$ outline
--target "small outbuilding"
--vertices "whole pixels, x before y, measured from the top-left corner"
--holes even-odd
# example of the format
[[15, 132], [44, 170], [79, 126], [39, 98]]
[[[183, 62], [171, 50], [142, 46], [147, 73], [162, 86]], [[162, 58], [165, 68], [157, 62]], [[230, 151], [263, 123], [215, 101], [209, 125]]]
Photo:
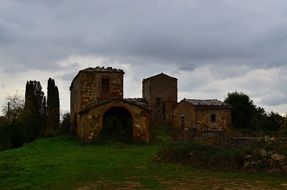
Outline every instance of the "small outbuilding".
[[78, 134], [80, 138], [85, 139], [91, 140], [97, 138], [102, 138], [108, 140], [113, 140], [111, 139], [119, 140], [125, 142], [149, 142], [149, 131], [150, 109], [145, 100], [140, 98], [116, 99], [98, 102], [84, 109], [79, 113], [80, 117], [79, 122]]
[[232, 125], [231, 118], [231, 112], [232, 106], [226, 103], [220, 101], [216, 99], [209, 100], [187, 99], [183, 99], [173, 111], [173, 126], [180, 130], [192, 131], [196, 134], [199, 134], [203, 132], [212, 131], [229, 131]]

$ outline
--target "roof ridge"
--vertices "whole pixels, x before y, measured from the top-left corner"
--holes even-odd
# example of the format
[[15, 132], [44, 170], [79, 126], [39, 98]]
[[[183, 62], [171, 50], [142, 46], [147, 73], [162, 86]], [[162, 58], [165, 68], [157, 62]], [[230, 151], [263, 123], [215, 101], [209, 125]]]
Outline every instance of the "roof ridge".
[[163, 75], [164, 75], [170, 78], [177, 79], [177, 78], [171, 76], [162, 72], [161, 73], [151, 76], [147, 78], [144, 78], [143, 81], [145, 81], [158, 76]]

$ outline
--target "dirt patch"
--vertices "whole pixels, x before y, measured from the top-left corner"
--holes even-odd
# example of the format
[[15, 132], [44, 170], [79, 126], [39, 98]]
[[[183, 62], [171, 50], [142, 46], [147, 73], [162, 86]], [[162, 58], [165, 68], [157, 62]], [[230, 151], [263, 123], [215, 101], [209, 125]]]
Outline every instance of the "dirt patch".
[[[190, 178], [186, 177], [188, 178], [182, 179], [168, 180], [159, 178], [155, 179], [154, 177], [149, 180], [153, 181], [155, 180], [159, 182], [158, 188], [160, 189], [164, 188], [170, 190], [195, 190], [202, 189], [223, 190], [268, 190], [287, 189], [287, 184], [282, 184], [277, 187], [273, 187], [267, 184], [262, 181], [247, 182], [242, 180], [226, 180], [215, 178], [204, 178], [202, 177]], [[135, 181], [127, 181], [122, 183], [120, 182], [108, 182], [98, 181], [94, 183], [88, 184], [77, 188], [77, 190], [95, 190], [99, 189], [103, 190], [108, 189], [123, 190], [146, 189], [152, 189], [154, 188], [149, 188], [144, 185], [138, 181], [141, 179], [134, 178]]]
[[140, 188], [144, 187], [138, 182], [129, 181], [121, 183], [110, 182], [96, 181], [98, 182], [87, 184], [85, 185], [77, 188], [77, 190], [106, 190], [112, 189], [119, 190], [132, 190]]

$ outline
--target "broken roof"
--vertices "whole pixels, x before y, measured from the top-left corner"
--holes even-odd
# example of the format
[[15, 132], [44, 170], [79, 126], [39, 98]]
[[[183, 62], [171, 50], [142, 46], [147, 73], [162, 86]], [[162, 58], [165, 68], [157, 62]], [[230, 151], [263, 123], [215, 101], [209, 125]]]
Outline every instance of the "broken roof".
[[82, 73], [94, 73], [92, 72], [99, 73], [120, 73], [124, 74], [124, 71], [122, 69], [118, 69], [110, 67], [100, 67], [98, 66], [93, 68], [91, 67], [87, 68], [79, 71], [77, 75], [74, 78], [71, 84], [70, 88], [70, 90], [74, 82], [81, 72]]
[[94, 68], [90, 67], [79, 71], [80, 72], [102, 72], [115, 73], [113, 72], [120, 73], [124, 73], [124, 72], [123, 70], [110, 67], [99, 67], [99, 66]]
[[230, 104], [222, 102], [222, 101], [215, 99], [209, 99], [205, 100], [199, 99], [183, 99], [183, 101], [185, 101], [193, 105], [193, 106], [200, 107], [233, 107]]

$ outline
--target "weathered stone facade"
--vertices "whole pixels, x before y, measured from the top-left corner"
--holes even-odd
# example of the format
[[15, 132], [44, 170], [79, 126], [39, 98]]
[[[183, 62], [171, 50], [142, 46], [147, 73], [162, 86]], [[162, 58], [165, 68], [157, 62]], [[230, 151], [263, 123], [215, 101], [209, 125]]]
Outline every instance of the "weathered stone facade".
[[93, 140], [110, 133], [112, 137], [115, 133], [124, 133], [124, 138], [130, 138], [134, 141], [139, 141], [148, 142], [150, 137], [150, 128], [151, 124], [156, 124], [160, 122], [169, 122], [179, 129], [186, 130], [195, 130], [199, 133], [204, 131], [213, 130], [229, 130], [231, 127], [231, 117], [230, 106], [217, 100], [199, 100], [185, 99], [178, 103], [177, 100], [177, 79], [162, 73], [142, 80], [142, 98], [123, 98], [123, 79], [124, 71], [112, 68], [97, 67], [95, 68], [88, 68], [80, 71], [72, 82], [70, 89], [71, 93], [71, 115], [73, 131], [81, 138], [87, 140]]
[[226, 131], [230, 130], [232, 124], [231, 121], [231, 106], [218, 100], [201, 100], [187, 99], [183, 99], [174, 110], [173, 114], [174, 116], [173, 121], [173, 125], [178, 129], [187, 131], [191, 130], [198, 134], [203, 132], [210, 131]]
[[172, 113], [174, 108], [177, 104], [177, 79], [169, 76], [165, 74], [162, 73], [145, 79], [143, 79], [142, 84], [142, 90], [143, 98], [150, 104], [152, 111], [152, 122], [154, 123], [166, 121], [171, 121], [172, 119]]
[[100, 131], [104, 126], [103, 119], [106, 112], [111, 109], [116, 108], [121, 108], [127, 110], [130, 114], [132, 121], [132, 135], [134, 141], [140, 141], [149, 142], [149, 132], [150, 112], [150, 108], [145, 108], [139, 105], [135, 102], [131, 101], [128, 99], [112, 99], [107, 101], [94, 105], [80, 112], [80, 122], [81, 126], [78, 131], [79, 136], [84, 139], [93, 139], [97, 137]]
[[97, 137], [98, 133], [103, 127], [103, 116], [109, 108], [116, 107], [121, 107], [129, 111], [132, 117], [133, 123], [132, 125], [134, 138], [135, 141], [149, 141], [149, 107], [146, 107], [143, 103], [139, 101], [135, 103], [135, 101], [123, 100], [123, 77], [124, 73], [122, 70], [111, 68], [95, 67], [97, 68], [88, 68], [80, 71], [73, 81], [70, 88], [71, 94], [71, 117], [73, 130], [75, 134], [84, 139], [88, 139], [90, 140]]

